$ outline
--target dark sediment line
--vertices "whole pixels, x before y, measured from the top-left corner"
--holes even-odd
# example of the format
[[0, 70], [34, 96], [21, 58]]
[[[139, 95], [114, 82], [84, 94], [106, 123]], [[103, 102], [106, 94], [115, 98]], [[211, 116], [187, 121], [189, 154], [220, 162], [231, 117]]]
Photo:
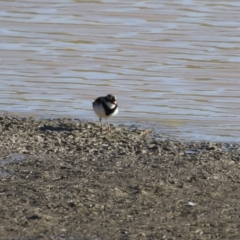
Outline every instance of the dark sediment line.
[[112, 131], [101, 134], [98, 124], [67, 119], [37, 120], [30, 118], [9, 117], [1, 116], [0, 124], [0, 231], [2, 239], [160, 239], [238, 239], [240, 235], [239, 225], [240, 207], [240, 148], [238, 144], [199, 142], [190, 142], [186, 143], [178, 141], [162, 140], [152, 137], [151, 131], [145, 129], [112, 127]]

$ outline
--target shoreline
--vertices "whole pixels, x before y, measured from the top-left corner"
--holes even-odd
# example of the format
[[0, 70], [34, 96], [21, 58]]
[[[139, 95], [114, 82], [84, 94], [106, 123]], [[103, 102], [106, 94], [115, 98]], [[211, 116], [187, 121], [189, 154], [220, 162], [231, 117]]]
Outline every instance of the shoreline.
[[62, 118], [37, 120], [31, 117], [7, 116], [0, 115], [0, 134], [0, 229], [3, 239], [56, 239], [60, 236], [64, 239], [171, 239], [220, 239], [239, 238], [240, 234], [238, 228], [240, 205], [239, 201], [240, 195], [240, 146], [236, 143], [216, 143], [200, 141], [188, 142], [157, 138], [151, 130], [134, 127], [130, 128], [112, 126], [112, 131], [101, 134], [98, 123]]
[[[196, 130], [200, 123], [201, 122], [196, 122], [196, 126], [193, 122], [184, 122], [183, 120], [165, 119], [160, 120], [162, 121], [153, 122], [132, 118], [124, 119], [118, 116], [115, 118], [111, 118], [110, 123], [117, 127], [128, 128], [134, 126], [143, 129], [150, 129], [154, 133], [164, 139], [179, 141], [184, 142], [213, 142], [211, 143], [224, 142], [229, 144], [233, 143], [240, 144], [240, 138], [238, 134], [223, 133], [214, 131], [209, 133], [206, 132], [206, 127], [203, 126], [207, 124], [206, 122], [199, 127], [204, 131], [202, 132]], [[5, 111], [0, 113], [0, 117], [3, 116], [3, 117], [32, 118], [35, 120], [42, 120], [65, 119], [70, 119], [74, 121], [81, 121], [93, 123], [99, 123], [98, 119], [93, 113], [92, 117], [80, 118], [79, 119], [79, 115], [74, 115], [56, 114], [52, 113], [47, 115], [38, 114], [30, 112], [13, 112], [15, 113]], [[209, 122], [209, 123], [211, 127], [212, 122]]]

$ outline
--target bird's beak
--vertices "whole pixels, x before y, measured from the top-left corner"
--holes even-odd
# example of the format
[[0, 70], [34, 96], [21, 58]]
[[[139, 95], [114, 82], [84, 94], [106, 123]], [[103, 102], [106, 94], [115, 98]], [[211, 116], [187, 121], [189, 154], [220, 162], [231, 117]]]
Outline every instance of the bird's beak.
[[112, 101], [112, 104], [116, 105], [116, 101]]

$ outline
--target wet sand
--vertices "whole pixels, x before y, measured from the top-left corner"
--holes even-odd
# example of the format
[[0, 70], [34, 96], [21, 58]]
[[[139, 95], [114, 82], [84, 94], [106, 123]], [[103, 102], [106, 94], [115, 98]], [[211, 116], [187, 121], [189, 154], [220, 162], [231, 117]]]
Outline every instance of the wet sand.
[[0, 116], [0, 225], [1, 239], [139, 239], [240, 239], [240, 164], [240, 148], [237, 143], [185, 142], [174, 140], [164, 140], [159, 136], [147, 129], [140, 129], [133, 126], [129, 128], [112, 126], [112, 131], [101, 134], [97, 123], [68, 119], [53, 119], [37, 120], [33, 118], [25, 118], [9, 116]]

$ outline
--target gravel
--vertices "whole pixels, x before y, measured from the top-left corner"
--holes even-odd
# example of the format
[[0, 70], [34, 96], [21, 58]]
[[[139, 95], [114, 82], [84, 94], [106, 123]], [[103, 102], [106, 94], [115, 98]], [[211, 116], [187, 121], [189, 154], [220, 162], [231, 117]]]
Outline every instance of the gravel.
[[111, 132], [105, 131], [102, 135], [98, 123], [75, 120], [66, 118], [58, 119], [38, 119], [7, 116], [0, 116], [0, 227], [1, 239], [103, 239], [240, 239], [240, 147], [238, 143], [186, 142], [174, 140], [165, 140], [148, 129], [118, 127], [111, 125]]

